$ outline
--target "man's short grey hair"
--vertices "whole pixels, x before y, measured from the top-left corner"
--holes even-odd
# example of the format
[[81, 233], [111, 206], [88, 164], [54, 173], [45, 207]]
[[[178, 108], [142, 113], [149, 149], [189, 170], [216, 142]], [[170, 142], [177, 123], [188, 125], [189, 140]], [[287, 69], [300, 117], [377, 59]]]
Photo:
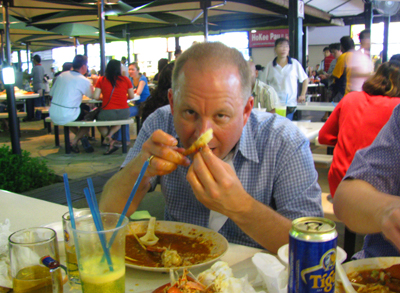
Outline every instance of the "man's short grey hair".
[[231, 48], [219, 42], [215, 42], [213, 43], [198, 43], [193, 45], [180, 56], [175, 62], [172, 78], [172, 89], [175, 97], [179, 97], [180, 93], [180, 86], [178, 83], [178, 79], [182, 69], [189, 60], [195, 62], [198, 69], [208, 68], [215, 69], [215, 70], [224, 65], [232, 65], [238, 68], [241, 84], [242, 93], [240, 94], [245, 103], [251, 95], [251, 71], [249, 66], [242, 54], [237, 49]]

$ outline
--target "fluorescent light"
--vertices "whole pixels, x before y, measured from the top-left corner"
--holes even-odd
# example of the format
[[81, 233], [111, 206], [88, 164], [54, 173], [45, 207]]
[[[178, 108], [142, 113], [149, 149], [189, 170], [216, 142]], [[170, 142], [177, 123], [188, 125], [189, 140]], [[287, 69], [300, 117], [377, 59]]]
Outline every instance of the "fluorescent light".
[[251, 30], [251, 33], [256, 33], [258, 31], [255, 30]]
[[3, 83], [6, 84], [15, 84], [15, 75], [14, 68], [12, 67], [4, 67], [3, 69], [2, 67]]

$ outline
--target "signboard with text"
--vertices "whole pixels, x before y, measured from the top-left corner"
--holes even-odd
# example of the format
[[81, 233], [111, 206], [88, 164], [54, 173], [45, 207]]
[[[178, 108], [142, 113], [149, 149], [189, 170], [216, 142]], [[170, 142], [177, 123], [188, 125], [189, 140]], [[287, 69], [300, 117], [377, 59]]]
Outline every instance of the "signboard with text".
[[284, 38], [289, 39], [289, 29], [273, 29], [269, 30], [266, 30], [258, 31], [254, 33], [250, 33], [249, 40], [249, 47], [251, 48], [264, 47], [274, 47], [274, 43], [276, 39], [280, 38]]

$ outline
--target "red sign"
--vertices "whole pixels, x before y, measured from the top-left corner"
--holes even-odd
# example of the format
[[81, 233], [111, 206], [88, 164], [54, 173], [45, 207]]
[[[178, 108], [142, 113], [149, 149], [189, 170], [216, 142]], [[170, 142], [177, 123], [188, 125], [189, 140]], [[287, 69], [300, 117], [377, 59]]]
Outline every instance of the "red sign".
[[276, 39], [280, 38], [284, 38], [289, 39], [289, 29], [270, 29], [272, 30], [268, 30], [258, 31], [254, 33], [250, 33], [249, 40], [249, 46], [250, 48], [263, 47], [274, 47], [274, 43]]

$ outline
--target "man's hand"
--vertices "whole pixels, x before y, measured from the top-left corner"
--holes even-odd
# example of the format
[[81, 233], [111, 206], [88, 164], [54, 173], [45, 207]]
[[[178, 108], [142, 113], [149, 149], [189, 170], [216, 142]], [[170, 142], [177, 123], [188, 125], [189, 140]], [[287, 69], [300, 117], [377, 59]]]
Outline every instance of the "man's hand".
[[379, 213], [381, 216], [380, 223], [382, 232], [386, 238], [394, 244], [400, 252], [400, 203], [396, 204], [398, 205], [391, 206], [393, 205], [387, 207], [383, 212]]
[[305, 103], [306, 99], [305, 95], [301, 95], [303, 96], [299, 96], [298, 99], [298, 103]]
[[177, 147], [177, 141], [175, 138], [161, 130], [156, 130], [150, 137], [142, 146], [142, 150], [139, 155], [144, 163], [149, 157], [154, 156], [151, 161], [146, 172], [145, 176], [152, 177], [158, 175], [160, 176], [168, 174], [174, 171], [179, 165], [187, 166], [191, 163], [188, 158], [182, 155], [183, 149]]
[[229, 165], [221, 160], [212, 153], [208, 146], [206, 146], [194, 156], [193, 164], [190, 167], [186, 177], [192, 188], [197, 199], [209, 209], [213, 210], [225, 215], [234, 220], [235, 217], [240, 217], [241, 212], [245, 212], [253, 198], [244, 190], [242, 185], [235, 172]]

